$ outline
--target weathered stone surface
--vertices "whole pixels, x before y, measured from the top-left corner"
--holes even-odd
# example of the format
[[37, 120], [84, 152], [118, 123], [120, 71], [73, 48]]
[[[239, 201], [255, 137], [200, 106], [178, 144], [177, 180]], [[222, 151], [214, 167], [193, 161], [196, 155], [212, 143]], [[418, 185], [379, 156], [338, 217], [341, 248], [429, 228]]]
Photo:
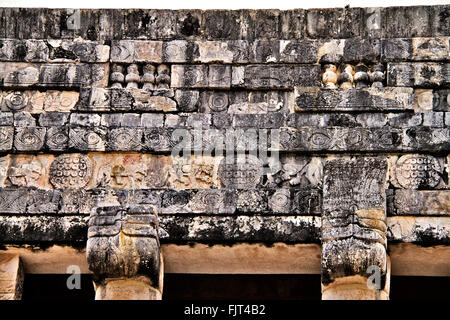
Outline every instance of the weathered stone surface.
[[13, 143], [14, 131], [14, 127], [5, 126], [1, 126], [3, 127], [0, 127], [0, 151], [9, 151], [12, 149]]
[[161, 63], [163, 54], [163, 41], [141, 41], [121, 40], [119, 41], [113, 41], [111, 48], [111, 62], [122, 63], [144, 62], [155, 63]]
[[337, 90], [331, 90], [314, 87], [307, 88], [303, 87], [295, 87], [295, 99], [296, 103], [295, 110], [299, 112], [304, 111], [357, 111], [380, 110], [404, 110], [413, 108], [414, 99], [413, 90], [410, 88], [403, 88], [361, 89]]
[[247, 65], [239, 69], [233, 68], [232, 73], [232, 86], [256, 89], [271, 88], [291, 88], [297, 86], [318, 86], [320, 82], [320, 67], [317, 65]]
[[387, 232], [389, 241], [395, 241], [410, 242], [425, 245], [434, 245], [438, 244], [443, 245], [448, 245], [450, 242], [450, 217], [409, 217], [397, 216], [395, 217], [389, 217], [387, 220], [388, 231]]
[[[162, 282], [160, 271], [162, 263], [158, 235], [158, 207], [152, 210], [148, 207], [130, 206], [132, 207], [100, 207], [92, 211], [89, 221], [87, 248], [87, 259], [89, 267], [94, 275], [94, 281], [97, 287], [96, 299], [111, 299], [119, 297], [111, 294], [110, 282], [114, 282], [114, 278], [136, 279], [143, 277], [145, 281], [142, 285], [155, 288], [161, 290], [160, 286]], [[121, 298], [133, 298], [126, 295]], [[132, 287], [137, 288], [135, 283]]]
[[142, 147], [142, 140], [143, 132], [141, 129], [129, 128], [117, 128], [109, 130], [108, 135], [108, 150], [115, 151], [115, 150], [120, 151], [140, 151]]
[[50, 181], [55, 188], [62, 189], [75, 189], [84, 187], [90, 180], [92, 173], [92, 164], [90, 160], [87, 156], [80, 154], [68, 154], [66, 155], [62, 155], [54, 159], [50, 168]]
[[0, 255], [0, 300], [21, 300], [22, 298], [24, 276], [24, 272], [22, 263], [19, 255], [7, 254], [4, 253]]
[[252, 188], [261, 182], [263, 171], [263, 164], [260, 159], [250, 155], [241, 159], [236, 159], [233, 157], [228, 158], [226, 157], [221, 160], [219, 170], [220, 183], [223, 187], [230, 188], [247, 189]]
[[66, 126], [61, 126], [57, 127], [49, 127], [47, 128], [45, 145], [49, 149], [47, 150], [56, 151], [64, 151], [68, 149], [69, 137], [69, 128]]
[[405, 189], [395, 190], [393, 201], [393, 207], [394, 211], [389, 213], [392, 215], [419, 216], [450, 216], [450, 190], [428, 191]]
[[384, 9], [385, 18], [383, 27], [385, 31], [384, 36], [388, 38], [403, 38], [407, 37], [411, 38], [416, 37], [427, 37], [431, 36], [430, 19], [432, 15], [431, 7], [421, 6], [415, 6], [411, 7], [388, 7]]
[[433, 156], [420, 154], [408, 154], [400, 157], [396, 159], [395, 157], [391, 159], [391, 182], [394, 186], [409, 189], [416, 189], [442, 187], [443, 185], [442, 177], [443, 169], [442, 160], [439, 160]]
[[106, 130], [97, 127], [93, 128], [78, 127], [76, 128], [69, 128], [69, 148], [73, 148], [80, 151], [104, 151], [106, 144]]
[[208, 67], [205, 65], [173, 65], [171, 71], [171, 87], [178, 88], [191, 88], [208, 87]]
[[25, 189], [3, 189], [3, 187], [0, 191], [0, 212], [6, 214], [22, 214], [26, 212], [27, 190]]
[[338, 285], [337, 279], [351, 277], [357, 275], [363, 277], [365, 283], [368, 276], [368, 266], [376, 266], [382, 279], [379, 288], [365, 288], [369, 291], [383, 290], [385, 286], [387, 269], [386, 238], [386, 202], [385, 197], [387, 162], [384, 158], [361, 157], [354, 159], [336, 159], [327, 161], [324, 168], [323, 206], [322, 222], [322, 292], [326, 295], [326, 291], [330, 288]]
[[307, 28], [308, 35], [312, 38], [349, 38], [361, 35], [360, 34], [360, 28], [358, 23], [361, 19], [361, 12], [359, 8], [342, 8], [340, 9], [314, 9], [308, 10], [306, 15], [307, 19]]
[[17, 127], [15, 129], [14, 146], [16, 150], [21, 151], [34, 151], [42, 149], [45, 141], [45, 137], [46, 129], [42, 127]]
[[433, 95], [433, 110], [436, 111], [450, 111], [450, 90], [444, 90], [436, 90]]
[[31, 86], [54, 87], [72, 87], [89, 86], [102, 87], [107, 86], [109, 69], [108, 64], [43, 64], [39, 65], [35, 64], [17, 63], [0, 63], [0, 79], [5, 87], [26, 87]]
[[199, 95], [199, 91], [191, 90], [177, 90], [175, 94], [175, 101], [176, 99], [178, 105], [178, 109], [183, 112], [188, 112], [197, 111], [198, 105]]
[[48, 190], [34, 189], [30, 189], [28, 193], [27, 204], [27, 208], [26, 210], [28, 214], [53, 214], [58, 213], [61, 200], [61, 192], [58, 190]]
[[441, 86], [448, 87], [450, 83], [450, 64], [446, 63], [439, 64], [435, 63], [388, 63], [387, 74], [387, 82], [388, 86], [415, 87], [433, 88]]
[[[345, 128], [341, 127], [311, 128], [302, 127], [298, 129], [286, 128], [281, 128], [280, 135], [280, 142], [279, 146], [281, 150], [304, 151], [336, 151], [343, 150], [384, 151], [388, 150], [397, 151], [402, 150], [402, 130], [388, 127], [378, 128]], [[441, 148], [441, 144], [434, 148]]]

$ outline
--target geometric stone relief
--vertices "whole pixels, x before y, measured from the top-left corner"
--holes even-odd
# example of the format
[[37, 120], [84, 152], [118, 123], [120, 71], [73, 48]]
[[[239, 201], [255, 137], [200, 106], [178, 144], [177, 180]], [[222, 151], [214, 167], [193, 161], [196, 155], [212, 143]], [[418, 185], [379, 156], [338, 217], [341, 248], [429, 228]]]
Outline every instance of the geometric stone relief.
[[0, 127], [0, 151], [10, 151], [12, 148], [13, 144], [14, 128], [12, 127]]
[[239, 157], [223, 157], [220, 162], [220, 166], [218, 172], [222, 188], [224, 187], [229, 188], [248, 189], [252, 189], [259, 185], [262, 179], [263, 171], [263, 164], [261, 160], [253, 155], [249, 155], [241, 158]]
[[390, 172], [391, 176], [391, 182], [395, 187], [407, 189], [416, 189], [439, 188], [446, 187], [442, 178], [443, 170], [443, 159], [429, 155], [417, 154], [409, 154], [398, 157], [392, 157], [390, 160], [391, 168]]
[[17, 151], [32, 151], [39, 150], [43, 147], [45, 140], [45, 135], [46, 129], [41, 127], [15, 127], [15, 134], [14, 145]]
[[53, 186], [58, 189], [72, 189], [83, 188], [90, 180], [92, 173], [92, 167], [91, 160], [86, 155], [78, 154], [66, 154], [56, 157], [52, 164], [51, 163], [49, 178]]
[[191, 188], [197, 188], [201, 189], [205, 188], [209, 188], [213, 186], [217, 186], [217, 171], [221, 157], [201, 156], [196, 157], [192, 156], [188, 158], [184, 157], [172, 157], [172, 164], [169, 168], [169, 185], [174, 188], [182, 189]]

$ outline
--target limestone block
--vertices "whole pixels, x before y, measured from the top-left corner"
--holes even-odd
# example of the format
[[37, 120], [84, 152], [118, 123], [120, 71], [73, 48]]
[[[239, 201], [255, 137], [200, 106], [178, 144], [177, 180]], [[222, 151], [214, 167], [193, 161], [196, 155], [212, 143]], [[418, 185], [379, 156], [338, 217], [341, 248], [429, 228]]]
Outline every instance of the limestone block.
[[171, 87], [178, 88], [187, 88], [208, 87], [208, 67], [205, 65], [172, 65], [171, 72]]
[[[361, 11], [357, 8], [343, 8], [341, 9], [314, 9], [308, 10], [306, 15], [307, 23], [306, 30], [311, 38], [349, 38], [361, 35], [360, 34], [359, 21], [361, 21]], [[329, 23], [331, 20], [336, 24], [330, 28]]]
[[42, 127], [16, 127], [15, 129], [14, 146], [17, 151], [34, 151], [41, 150], [45, 142], [45, 138], [46, 128]]
[[249, 49], [249, 63], [280, 63], [280, 40], [269, 40], [263, 39], [265, 40], [256, 40], [251, 43]]
[[80, 151], [105, 151], [106, 143], [106, 137], [107, 131], [99, 127], [88, 128], [86, 127], [70, 127], [69, 130], [69, 148], [73, 148]]
[[284, 65], [247, 65], [243, 67], [233, 68], [232, 73], [232, 85], [236, 87], [241, 87], [255, 89], [261, 89], [265, 88], [270, 89], [276, 88], [280, 89], [285, 88], [287, 89], [296, 86], [310, 86], [319, 85], [320, 81], [320, 67], [317, 65]]
[[178, 110], [179, 110], [183, 112], [190, 112], [197, 111], [199, 98], [199, 91], [193, 90], [176, 90], [175, 96], [175, 100], [177, 101], [178, 106]]
[[66, 126], [60, 126], [56, 127], [48, 127], [46, 133], [45, 146], [49, 149], [47, 150], [56, 151], [63, 151], [67, 150], [69, 141], [69, 128]]
[[61, 200], [61, 192], [58, 190], [49, 190], [35, 189], [31, 189], [28, 194], [27, 203], [27, 208], [26, 210], [28, 214], [54, 214], [58, 213]]
[[343, 51], [343, 57], [344, 61], [357, 63], [358, 62], [379, 62], [381, 55], [381, 43], [379, 39], [345, 39], [345, 43]]
[[307, 111], [356, 111], [379, 110], [404, 110], [413, 108], [414, 98], [413, 90], [410, 88], [390, 88], [374, 89], [376, 88], [362, 89], [334, 90], [323, 89], [315, 87], [295, 87], [295, 105], [294, 110], [298, 112]]
[[196, 41], [195, 43], [198, 48], [198, 57], [194, 58], [194, 62], [203, 63], [218, 63], [229, 64], [233, 62], [234, 58], [234, 53], [232, 49], [228, 47], [228, 41]]
[[220, 160], [220, 157], [204, 156], [195, 156], [193, 155], [187, 158], [183, 157], [171, 157], [172, 165], [169, 169], [168, 183], [171, 188], [184, 189], [196, 188], [201, 189], [210, 188], [218, 185], [217, 179], [218, 181], [217, 174]]
[[442, 158], [437, 158], [431, 155], [415, 154], [410, 154], [399, 157], [390, 157], [390, 181], [395, 187], [409, 189], [436, 188], [443, 188], [445, 185], [441, 177], [443, 173], [444, 161]]
[[142, 145], [141, 141], [142, 141], [143, 132], [141, 129], [131, 128], [115, 128], [109, 130], [107, 138], [107, 150], [112, 151], [139, 151], [142, 149]]
[[[348, 277], [362, 276], [362, 284], [366, 284], [370, 272], [369, 267], [374, 268], [378, 271], [380, 279], [379, 287], [371, 289], [366, 287], [366, 290], [372, 290], [374, 294], [373, 298], [380, 299], [380, 293], [385, 287], [387, 270], [386, 237], [386, 199], [385, 195], [386, 183], [387, 161], [381, 157], [361, 157], [352, 159], [338, 158], [327, 161], [324, 168], [323, 208], [322, 219], [322, 286], [323, 298], [328, 299], [326, 292], [331, 287], [341, 287]], [[351, 298], [343, 296], [341, 298]]]
[[22, 263], [20, 258], [18, 255], [6, 254], [0, 254], [0, 300], [21, 300], [22, 296], [24, 276], [24, 272]]
[[53, 155], [41, 155], [37, 156], [29, 155], [12, 155], [11, 160], [9, 164], [7, 173], [9, 185], [20, 187], [33, 187], [45, 189], [51, 188], [48, 182], [48, 176], [50, 164], [53, 159]]
[[388, 231], [388, 237], [389, 241], [397, 241], [417, 243], [425, 245], [433, 245], [437, 244], [442, 245], [448, 245], [450, 242], [450, 218], [446, 216], [440, 217], [431, 217], [397, 216], [392, 217], [388, 217], [387, 221]]
[[384, 30], [384, 36], [387, 38], [402, 38], [425, 37], [431, 36], [430, 20], [434, 16], [430, 9], [432, 7], [422, 6], [412, 6], [410, 7], [389, 7], [384, 10], [386, 24], [383, 26]]
[[67, 124], [69, 119], [69, 115], [68, 113], [56, 112], [46, 112], [39, 115], [39, 125], [45, 127], [58, 127], [63, 126]]
[[317, 62], [318, 58], [318, 47], [319, 43], [315, 40], [281, 40], [279, 45], [280, 53], [280, 62], [285, 63], [313, 63]]
[[93, 173], [91, 182], [88, 184], [87, 188], [102, 188], [125, 189], [145, 189], [146, 179], [148, 172], [147, 164], [142, 154], [133, 153], [129, 154], [108, 154], [94, 153], [89, 156], [93, 164]]
[[80, 40], [73, 41], [67, 40], [49, 40], [46, 45], [48, 53], [48, 60], [51, 62], [87, 62], [91, 63], [102, 62], [109, 62], [110, 47], [94, 41]]
[[434, 91], [433, 98], [433, 111], [450, 111], [450, 90], [446, 89], [442, 89], [444, 90], [438, 90]]
[[432, 88], [441, 86], [445, 87], [449, 85], [450, 81], [450, 74], [448, 71], [450, 67], [450, 64], [446, 63], [439, 64], [437, 63], [388, 63], [387, 74], [387, 80], [388, 86], [417, 87]]
[[427, 190], [398, 189], [400, 190], [395, 190], [393, 202], [394, 211], [390, 214], [412, 216], [420, 215], [427, 216], [450, 216], [450, 191], [448, 190], [431, 191]]
[[118, 41], [113, 41], [111, 49], [111, 62], [122, 63], [144, 62], [153, 63], [161, 63], [163, 55], [163, 41], [143, 41], [121, 40]]
[[9, 151], [12, 149], [14, 136], [14, 127], [7, 126], [4, 126], [0, 127], [0, 151]]
[[15, 188], [13, 189], [2, 188], [0, 191], [0, 213], [5, 214], [23, 214], [26, 212], [27, 190], [22, 188], [20, 189]]

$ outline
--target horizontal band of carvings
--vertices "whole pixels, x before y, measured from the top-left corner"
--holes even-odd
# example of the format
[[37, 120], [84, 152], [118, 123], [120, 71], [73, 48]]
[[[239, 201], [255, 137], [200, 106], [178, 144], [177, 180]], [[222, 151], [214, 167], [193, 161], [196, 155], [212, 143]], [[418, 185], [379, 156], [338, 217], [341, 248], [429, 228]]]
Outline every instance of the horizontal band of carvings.
[[[209, 154], [214, 151], [219, 155], [224, 154], [224, 150], [261, 150], [291, 152], [395, 152], [444, 152], [450, 150], [450, 130], [448, 126], [443, 128], [423, 127], [399, 128], [386, 126], [371, 128], [356, 127], [352, 128], [340, 127], [303, 127], [293, 128], [276, 125], [276, 121], [281, 124], [283, 118], [277, 116], [264, 118], [263, 116], [251, 118], [238, 116], [234, 119], [242, 120], [243, 125], [237, 125], [235, 129], [217, 129], [191, 130], [187, 128], [163, 128], [163, 115], [149, 114], [142, 118], [150, 127], [109, 127], [78, 126], [24, 127], [0, 126], [0, 152], [63, 151], [130, 151], [169, 152], [174, 151], [190, 153], [196, 150]], [[253, 119], [262, 120], [259, 129], [249, 128], [244, 124]], [[100, 122], [101, 118], [97, 117], [83, 117], [79, 121], [92, 120]], [[122, 118], [139, 123], [140, 115], [136, 117], [126, 117]]]
[[450, 61], [449, 37], [428, 37], [423, 38], [365, 39], [313, 40], [308, 39], [292, 40], [230, 40], [216, 41], [194, 40], [155, 41], [145, 40], [113, 40], [110, 46], [97, 41], [80, 40], [76, 41], [66, 40], [38, 40], [0, 39], [0, 61], [11, 62], [86, 62], [91, 63], [100, 62], [127, 63], [210, 63], [236, 64], [257, 63], [315, 63], [320, 60], [330, 62], [356, 62], [363, 61], [367, 62], [418, 61]]
[[15, 62], [85, 62], [89, 63], [104, 62], [108, 62], [110, 58], [110, 46], [104, 45], [100, 42], [81, 40], [76, 41], [66, 40], [38, 40], [0, 39], [0, 61]]
[[331, 111], [377, 111], [384, 110], [403, 111], [414, 108], [414, 100], [413, 89], [409, 88], [386, 88], [360, 89], [334, 90], [315, 87], [310, 88], [300, 87], [295, 87], [295, 111], [299, 112], [304, 111], [320, 111], [324, 112]]
[[84, 190], [48, 190], [29, 188], [1, 188], [0, 193], [0, 198], [3, 202], [0, 206], [0, 215], [23, 215], [27, 216], [38, 215], [42, 216], [49, 215], [89, 215], [94, 207], [100, 203], [107, 205], [126, 206], [131, 204], [159, 208], [162, 215], [192, 214], [197, 215], [218, 215], [257, 214], [279, 216], [295, 214], [309, 216], [320, 215], [322, 210], [321, 191], [317, 189], [256, 189], [250, 190], [226, 189], [191, 189], [179, 191], [168, 189], [106, 190], [102, 189]]
[[273, 65], [255, 64], [240, 66], [233, 66], [213, 64], [209, 65], [204, 64], [194, 65], [172, 65], [171, 70], [171, 88], [219, 88], [226, 89], [231, 87], [236, 88], [259, 89], [288, 89], [297, 86], [309, 86], [320, 85], [320, 77], [321, 69], [319, 65], [277, 64]]
[[[296, 216], [252, 216], [222, 217], [200, 216], [195, 217], [182, 215], [178, 216], [159, 216], [159, 237], [162, 243], [173, 243], [191, 241], [218, 243], [231, 241], [258, 242], [270, 243], [277, 242], [320, 243], [320, 235], [321, 221], [320, 217]], [[32, 243], [40, 242], [84, 244], [87, 239], [88, 217], [82, 216], [63, 217], [47, 216], [19, 217], [4, 217], [0, 218], [0, 240], [3, 244], [14, 243]], [[450, 217], [387, 217], [387, 240], [395, 242], [408, 242], [420, 245], [450, 245]]]
[[[375, 8], [347, 8], [276, 10], [160, 10], [144, 9], [84, 9], [77, 11], [70, 9], [0, 8], [0, 37], [21, 39], [74, 38], [80, 37], [84, 39], [97, 40], [130, 39], [180, 39], [184, 38], [201, 39], [283, 39], [316, 38], [349, 38], [354, 37], [389, 38], [446, 36], [450, 34], [448, 15], [448, 6], [422, 6]], [[75, 28], [68, 22], [73, 21], [77, 17], [81, 27]], [[332, 21], [333, 27], [329, 26]]]
[[[26, 112], [34, 114], [45, 112], [71, 112], [75, 111], [90, 112], [178, 112], [191, 113], [195, 112], [217, 114], [268, 114], [275, 113], [286, 114], [294, 111], [303, 113], [336, 111], [345, 112], [408, 111], [401, 115], [394, 115], [397, 119], [401, 116], [406, 118], [416, 116], [412, 111], [416, 113], [425, 113], [428, 117], [435, 116], [432, 112], [448, 112], [450, 104], [449, 96], [450, 89], [433, 90], [429, 89], [416, 89], [397, 87], [391, 87], [367, 89], [333, 90], [316, 87], [296, 87], [294, 91], [266, 90], [262, 91], [242, 90], [225, 91], [215, 90], [183, 89], [158, 89], [154, 90], [131, 88], [99, 88], [81, 87], [80, 92], [49, 90], [45, 91], [29, 90], [12, 90], [0, 91], [0, 110], [7, 112]], [[420, 125], [420, 123], [404, 123], [408, 126]]]
[[388, 198], [388, 205], [390, 205], [389, 213], [392, 215], [405, 216], [450, 216], [450, 190], [422, 190], [400, 189], [394, 191]]
[[[93, 152], [86, 154], [71, 153], [58, 155], [37, 155], [27, 154], [9, 155], [1, 157], [0, 188], [13, 188], [12, 198], [17, 198], [25, 204], [25, 200], [15, 193], [14, 188], [36, 188], [44, 190], [58, 189], [67, 192], [73, 192], [77, 189], [135, 190], [140, 189], [243, 189], [247, 190], [256, 188], [269, 189], [280, 189], [277, 193], [280, 199], [289, 198], [289, 194], [283, 194], [283, 190], [291, 188], [310, 192], [314, 194], [316, 189], [321, 189], [324, 163], [334, 155], [311, 156], [284, 154], [258, 155], [238, 155], [234, 157], [193, 155], [187, 158], [174, 156], [131, 153], [101, 153]], [[445, 178], [450, 158], [420, 154], [407, 154], [400, 157], [388, 156], [390, 167], [390, 176], [389, 181], [395, 188], [427, 190], [449, 188]], [[3, 205], [8, 206], [10, 201], [4, 201]], [[254, 197], [248, 194], [249, 202]], [[251, 202], [247, 208], [252, 209]], [[262, 196], [255, 194], [256, 199]]]
[[104, 87], [108, 86], [109, 68], [109, 63], [87, 64], [63, 64], [59, 63], [51, 64], [46, 63], [42, 64], [33, 64], [17, 62], [4, 62], [0, 64], [0, 84], [5, 87], [58, 87], [69, 88], [85, 86]]
[[387, 63], [387, 85], [390, 86], [407, 87], [430, 88], [450, 88], [450, 63]]

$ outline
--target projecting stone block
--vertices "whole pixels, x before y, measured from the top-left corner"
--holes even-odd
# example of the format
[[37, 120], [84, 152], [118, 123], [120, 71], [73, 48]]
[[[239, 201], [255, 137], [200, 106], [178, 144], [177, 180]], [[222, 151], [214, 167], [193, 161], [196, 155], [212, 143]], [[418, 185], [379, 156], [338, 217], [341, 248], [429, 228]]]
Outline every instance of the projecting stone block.
[[0, 300], [21, 300], [22, 296], [24, 276], [24, 272], [22, 263], [19, 255], [8, 254], [3, 252], [0, 256]]
[[450, 190], [429, 191], [405, 189], [403, 190], [395, 190], [393, 201], [393, 207], [394, 211], [390, 214], [397, 215], [403, 215], [410, 216], [414, 215], [433, 216], [450, 216]]
[[294, 109], [298, 112], [307, 111], [357, 111], [380, 110], [398, 110], [413, 109], [414, 97], [412, 88], [393, 88], [371, 89], [359, 89], [337, 90], [322, 89], [315, 87], [308, 88], [306, 87], [295, 87], [295, 97], [296, 105]]
[[27, 193], [27, 189], [23, 188], [17, 189], [10, 189], [2, 188], [0, 191], [0, 213], [17, 215], [24, 214], [26, 211]]
[[448, 245], [450, 242], [450, 218], [446, 216], [444, 217], [413, 217], [395, 216], [393, 217], [388, 217], [387, 221], [388, 227], [388, 240], [394, 242], [408, 242], [426, 246], [439, 245]]

